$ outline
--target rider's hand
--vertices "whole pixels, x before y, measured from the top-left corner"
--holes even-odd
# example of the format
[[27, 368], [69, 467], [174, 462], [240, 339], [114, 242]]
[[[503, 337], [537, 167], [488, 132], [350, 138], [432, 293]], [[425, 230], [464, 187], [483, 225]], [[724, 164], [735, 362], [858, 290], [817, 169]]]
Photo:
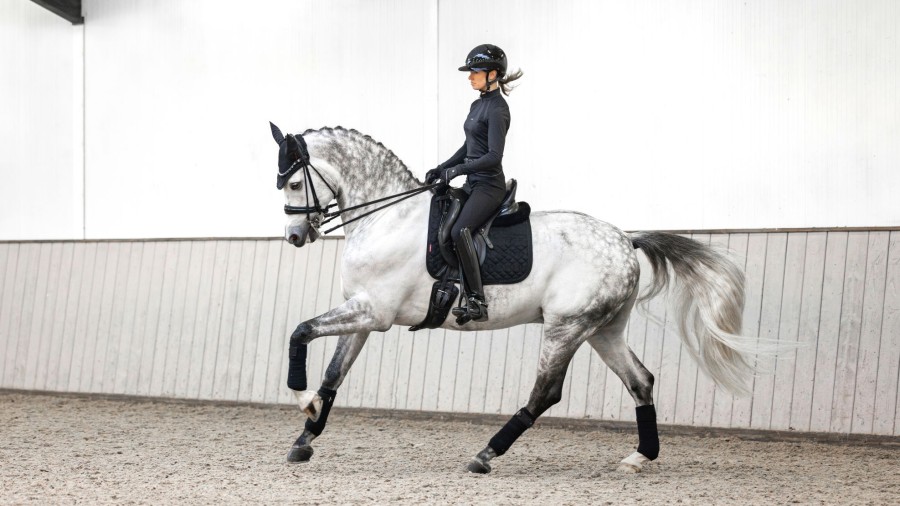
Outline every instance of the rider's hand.
[[442, 174], [440, 173], [442, 172], [440, 168], [434, 168], [427, 171], [425, 178], [425, 184], [431, 184], [438, 179], [440, 179]]

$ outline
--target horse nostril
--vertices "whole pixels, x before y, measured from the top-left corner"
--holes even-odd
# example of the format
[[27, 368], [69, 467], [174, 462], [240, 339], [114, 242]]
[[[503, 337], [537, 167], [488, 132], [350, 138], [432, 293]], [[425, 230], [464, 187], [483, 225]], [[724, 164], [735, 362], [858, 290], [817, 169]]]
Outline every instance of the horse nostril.
[[295, 245], [296, 244], [299, 242], [299, 236], [296, 234], [291, 234], [288, 239], [288, 242]]

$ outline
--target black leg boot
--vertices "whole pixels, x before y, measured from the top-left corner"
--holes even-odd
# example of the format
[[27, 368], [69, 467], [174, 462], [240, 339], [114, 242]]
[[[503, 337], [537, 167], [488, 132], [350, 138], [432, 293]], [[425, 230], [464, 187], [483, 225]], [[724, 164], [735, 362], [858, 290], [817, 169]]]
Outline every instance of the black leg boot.
[[476, 321], [483, 321], [488, 320], [488, 312], [483, 289], [479, 263], [472, 236], [469, 228], [462, 228], [459, 240], [456, 244], [456, 250], [463, 276], [467, 301], [467, 307], [458, 307], [453, 309], [453, 313], [457, 318], [457, 323], [461, 325], [471, 320]]

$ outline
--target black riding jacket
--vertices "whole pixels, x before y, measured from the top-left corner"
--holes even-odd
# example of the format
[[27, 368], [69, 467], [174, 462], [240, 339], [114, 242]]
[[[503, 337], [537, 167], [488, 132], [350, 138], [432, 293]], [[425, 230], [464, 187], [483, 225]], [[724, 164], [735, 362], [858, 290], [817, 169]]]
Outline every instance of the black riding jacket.
[[506, 135], [510, 125], [510, 112], [507, 104], [498, 88], [483, 95], [472, 103], [464, 125], [466, 140], [462, 147], [446, 161], [438, 166], [442, 169], [458, 167], [459, 173], [467, 175], [467, 183], [473, 188], [484, 185], [505, 191], [505, 178], [501, 164], [505, 143]]

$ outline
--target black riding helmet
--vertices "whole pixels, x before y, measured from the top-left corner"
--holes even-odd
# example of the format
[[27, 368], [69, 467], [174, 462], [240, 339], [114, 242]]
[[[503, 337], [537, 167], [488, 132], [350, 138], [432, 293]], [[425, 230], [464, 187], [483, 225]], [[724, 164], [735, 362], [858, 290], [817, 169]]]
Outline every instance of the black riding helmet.
[[505, 75], [507, 68], [507, 58], [504, 51], [497, 46], [490, 44], [483, 44], [476, 47], [470, 51], [466, 59], [465, 65], [459, 67], [458, 71], [483, 71], [498, 70], [498, 78]]

